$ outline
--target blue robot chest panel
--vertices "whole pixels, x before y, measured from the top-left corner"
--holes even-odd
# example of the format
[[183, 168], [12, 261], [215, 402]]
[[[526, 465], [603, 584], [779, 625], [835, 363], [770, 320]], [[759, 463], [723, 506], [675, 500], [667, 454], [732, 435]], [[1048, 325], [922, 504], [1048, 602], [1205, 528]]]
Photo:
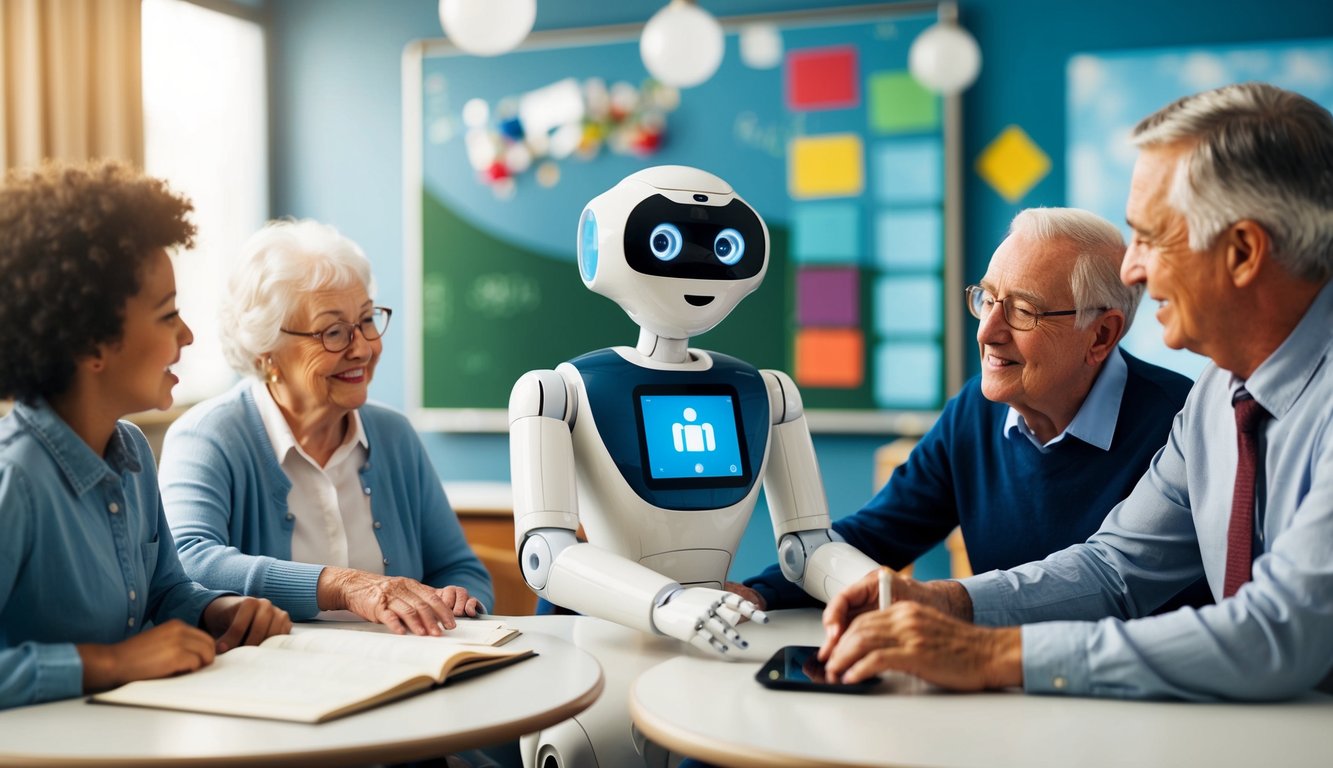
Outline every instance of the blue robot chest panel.
[[663, 509], [692, 510], [717, 509], [732, 506], [750, 494], [762, 466], [771, 423], [767, 389], [757, 369], [734, 358], [710, 352], [714, 365], [709, 371], [667, 371], [638, 367], [610, 349], [592, 352], [570, 361], [584, 381], [587, 407], [591, 410], [600, 438], [627, 484], [646, 502]]

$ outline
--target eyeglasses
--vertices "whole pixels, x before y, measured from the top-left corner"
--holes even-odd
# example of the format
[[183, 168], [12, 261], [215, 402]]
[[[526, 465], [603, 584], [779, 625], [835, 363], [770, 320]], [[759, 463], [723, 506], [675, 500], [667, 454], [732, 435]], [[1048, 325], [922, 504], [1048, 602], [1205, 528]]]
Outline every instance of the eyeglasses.
[[[1034, 329], [1043, 317], [1076, 315], [1079, 310], [1075, 309], [1040, 312], [1024, 301], [1013, 296], [997, 301], [1002, 308], [1004, 320], [1014, 330], [1025, 331]], [[997, 303], [996, 297], [980, 286], [972, 285], [965, 289], [968, 308], [974, 317], [984, 320], [990, 313]], [[1099, 307], [1093, 311], [1104, 311], [1109, 307]]]
[[328, 352], [335, 353], [344, 351], [352, 344], [354, 333], [359, 331], [365, 341], [373, 341], [381, 338], [386, 331], [392, 315], [392, 310], [385, 307], [374, 307], [369, 314], [354, 325], [343, 321], [337, 321], [320, 331], [302, 332], [280, 328], [281, 332], [292, 335], [311, 337], [319, 340]]

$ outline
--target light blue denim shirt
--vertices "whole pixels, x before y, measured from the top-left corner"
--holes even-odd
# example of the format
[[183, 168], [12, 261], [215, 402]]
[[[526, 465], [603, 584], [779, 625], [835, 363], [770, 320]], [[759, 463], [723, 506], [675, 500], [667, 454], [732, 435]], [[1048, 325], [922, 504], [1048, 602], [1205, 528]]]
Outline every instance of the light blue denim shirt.
[[[1129, 497], [1113, 509], [1101, 529], [1084, 544], [1075, 545], [1038, 562], [965, 580], [978, 624], [1022, 625], [1024, 687], [1031, 692], [1139, 698], [1228, 699], [1278, 699], [1329, 686], [1328, 674], [1333, 665], [1333, 358], [1333, 283], [1328, 283], [1286, 340], [1243, 384], [1272, 417], [1262, 429], [1263, 472], [1259, 489], [1261, 543], [1250, 580], [1232, 598], [1222, 599], [1228, 530], [1237, 456], [1236, 428], [1230, 400], [1234, 377], [1213, 365], [1204, 371], [1175, 422], [1169, 439]], [[1201, 574], [1205, 575], [1218, 604], [1139, 619]]]
[[150, 625], [177, 618], [196, 626], [206, 605], [223, 593], [206, 590], [184, 575], [162, 509], [151, 451], [139, 428], [121, 421], [113, 435], [104, 461], [46, 404], [19, 405], [0, 424], [0, 709], [75, 696], [82, 692], [82, 665], [75, 643], [118, 643]]
[[1113, 442], [1122, 399], [1128, 377], [1128, 367], [1117, 346], [1107, 359], [1075, 416], [1066, 429], [1046, 443], [1042, 443], [1030, 429], [1016, 409], [1009, 407], [1002, 432], [1011, 439], [1026, 438], [1043, 453], [1049, 452], [1051, 446], [1070, 435], [1105, 451], [1109, 450]]

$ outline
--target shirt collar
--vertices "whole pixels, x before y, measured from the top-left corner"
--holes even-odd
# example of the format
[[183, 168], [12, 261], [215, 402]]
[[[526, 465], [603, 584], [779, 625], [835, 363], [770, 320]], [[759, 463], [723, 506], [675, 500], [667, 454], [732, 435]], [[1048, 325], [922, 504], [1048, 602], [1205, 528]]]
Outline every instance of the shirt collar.
[[1109, 450], [1112, 444], [1121, 403], [1128, 376], [1128, 367], [1118, 347], [1108, 357], [1074, 418], [1064, 431], [1042, 445], [1015, 408], [1009, 407], [1003, 429], [1003, 435], [1010, 436], [1016, 432], [1032, 442], [1035, 446], [1044, 451], [1063, 439], [1067, 434], [1105, 451]]
[[1259, 404], [1276, 419], [1281, 419], [1294, 405], [1320, 367], [1326, 364], [1333, 346], [1333, 335], [1328, 331], [1333, 325], [1333, 279], [1324, 285], [1301, 320], [1278, 348], [1244, 382], [1232, 375], [1232, 393], [1242, 385]]
[[36, 440], [42, 444], [53, 457], [63, 476], [77, 495], [81, 495], [108, 477], [116, 478], [121, 471], [140, 472], [142, 466], [133, 448], [128, 430], [133, 429], [129, 425], [118, 422], [109, 442], [105, 459], [96, 455], [89, 445], [42, 399], [31, 404], [15, 403], [14, 412], [30, 429]]
[[[309, 458], [297, 443], [286, 419], [263, 381], [256, 379], [252, 386], [252, 393], [277, 460], [280, 466], [291, 451], [295, 451], [309, 461]], [[358, 412], [354, 409], [350, 414], [349, 432], [342, 446], [334, 453], [338, 456], [349, 446], [358, 444], [369, 450], [368, 442]]]

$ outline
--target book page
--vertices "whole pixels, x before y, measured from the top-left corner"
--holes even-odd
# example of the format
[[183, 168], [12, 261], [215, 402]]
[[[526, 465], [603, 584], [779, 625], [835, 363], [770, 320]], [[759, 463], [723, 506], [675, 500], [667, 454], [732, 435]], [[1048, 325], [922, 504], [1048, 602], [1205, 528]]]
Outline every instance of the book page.
[[479, 657], [493, 657], [506, 658], [523, 653], [478, 645], [469, 645], [426, 636], [398, 635], [350, 630], [302, 628], [298, 633], [269, 637], [260, 647], [390, 661], [409, 666], [439, 682], [443, 682], [449, 671], [457, 665]]
[[[521, 634], [519, 630], [501, 621], [493, 620], [459, 618], [453, 630], [444, 630], [444, 635], [433, 639], [459, 643], [498, 646]], [[393, 634], [385, 625], [371, 623], [360, 620], [350, 621], [321, 619], [315, 621], [295, 624], [292, 634], [297, 634], [314, 629], [350, 629], [358, 631], [385, 634]], [[329, 613], [346, 613], [344, 612], [325, 612]]]
[[241, 646], [216, 657], [214, 663], [196, 672], [176, 677], [134, 682], [92, 697], [95, 701], [141, 706], [314, 723], [430, 687], [434, 675], [424, 675], [414, 666], [372, 659], [324, 654], [303, 654], [261, 647]]

